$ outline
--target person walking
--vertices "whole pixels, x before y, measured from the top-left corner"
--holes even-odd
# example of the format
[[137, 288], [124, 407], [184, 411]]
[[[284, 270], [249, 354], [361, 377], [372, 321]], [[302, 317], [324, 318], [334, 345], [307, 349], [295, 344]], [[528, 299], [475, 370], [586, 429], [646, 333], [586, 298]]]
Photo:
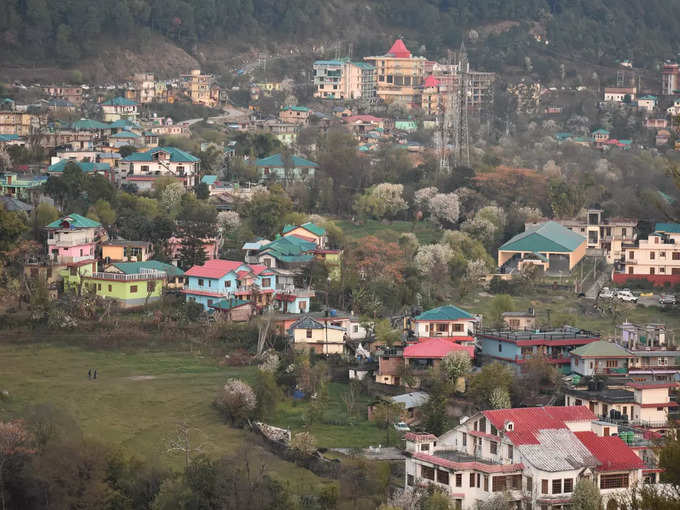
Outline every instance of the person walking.
[[88, 379], [91, 379], [92, 377], [92, 371], [90, 368], [88, 371]]
[[97, 378], [97, 371], [96, 369], [94, 370], [93, 379], [96, 380]]

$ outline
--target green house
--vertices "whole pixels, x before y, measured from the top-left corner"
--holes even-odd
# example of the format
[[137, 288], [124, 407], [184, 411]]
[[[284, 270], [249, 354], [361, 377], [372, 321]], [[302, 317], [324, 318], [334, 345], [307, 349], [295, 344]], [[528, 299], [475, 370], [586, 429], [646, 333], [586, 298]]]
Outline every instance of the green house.
[[297, 156], [292, 156], [285, 158], [279, 153], [268, 157], [256, 160], [256, 165], [258, 176], [261, 181], [272, 179], [284, 181], [303, 181], [314, 177], [316, 169], [320, 166], [316, 163]]

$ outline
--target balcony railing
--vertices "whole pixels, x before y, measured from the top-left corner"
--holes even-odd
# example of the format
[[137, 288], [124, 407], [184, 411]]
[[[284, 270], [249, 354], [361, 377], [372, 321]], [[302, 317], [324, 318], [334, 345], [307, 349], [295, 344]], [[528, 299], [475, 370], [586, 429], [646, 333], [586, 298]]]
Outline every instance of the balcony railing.
[[130, 274], [126, 274], [102, 272], [98, 272], [92, 273], [91, 278], [96, 279], [123, 281], [132, 281], [167, 278], [166, 272], [146, 269], [142, 269], [140, 273]]
[[90, 237], [86, 237], [82, 238], [76, 238], [62, 239], [58, 238], [48, 239], [47, 242], [48, 246], [72, 247], [75, 246], [88, 244], [92, 244], [96, 242], [94, 238]]
[[619, 426], [624, 425], [637, 426], [645, 428], [663, 428], [669, 426], [669, 421], [667, 420], [652, 421], [635, 419], [634, 420], [628, 419], [615, 419], [608, 416], [602, 416], [599, 418], [601, 422], [602, 421], [615, 424]]

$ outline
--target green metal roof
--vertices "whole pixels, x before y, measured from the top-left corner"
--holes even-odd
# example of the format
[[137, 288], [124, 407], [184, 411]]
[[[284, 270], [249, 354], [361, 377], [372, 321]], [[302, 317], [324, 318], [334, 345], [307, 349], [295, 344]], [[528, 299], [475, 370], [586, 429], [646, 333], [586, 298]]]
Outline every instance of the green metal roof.
[[585, 242], [585, 237], [584, 237], [555, 222], [551, 221], [537, 227], [529, 229], [513, 237], [499, 248], [499, 251], [510, 251], [542, 253], [548, 252], [563, 253], [571, 253]]
[[18, 140], [21, 138], [18, 135], [14, 134], [0, 134], [0, 142], [6, 142]]
[[[256, 160], [256, 167], [263, 167], [284, 168], [285, 166], [281, 155], [280, 153]], [[302, 168], [306, 167], [317, 168], [318, 164], [314, 162], [307, 160], [297, 156], [291, 156], [292, 164], [292, 168]]]
[[107, 126], [110, 128], [140, 128], [139, 124], [136, 123], [127, 119], [119, 119], [119, 120], [112, 122]]
[[71, 214], [54, 221], [46, 226], [46, 228], [54, 229], [63, 228], [63, 223], [68, 223], [70, 227], [75, 229], [80, 228], [97, 228], [103, 225], [99, 222], [75, 213]]
[[632, 357], [631, 356], [626, 349], [614, 343], [599, 340], [576, 348], [571, 351], [572, 355], [591, 357], [622, 357], [620, 356]]
[[110, 171], [111, 167], [109, 163], [81, 162], [72, 160], [63, 159], [58, 162], [48, 167], [47, 171], [51, 173], [63, 173], [67, 164], [69, 163], [73, 163], [77, 165], [83, 173], [90, 173], [100, 171]]
[[281, 109], [284, 111], [292, 111], [309, 112], [310, 110], [309, 108], [302, 106], [285, 106]]
[[101, 130], [108, 129], [111, 127], [107, 124], [96, 120], [90, 119], [80, 119], [80, 120], [73, 122], [71, 126], [73, 130]]
[[299, 227], [303, 228], [315, 234], [315, 235], [322, 236], [326, 234], [326, 230], [323, 228], [311, 222], [308, 222], [301, 225], [296, 225], [286, 224], [281, 231], [285, 234]]
[[595, 134], [609, 134], [609, 131], [605, 129], [601, 128], [596, 130], [593, 132], [593, 136]]
[[149, 261], [137, 262], [119, 262], [111, 264], [125, 274], [137, 274], [141, 272], [141, 269], [150, 269], [164, 272], [169, 276], [183, 276], [184, 272], [179, 268], [171, 264], [153, 260], [147, 260]]
[[121, 97], [116, 97], [106, 101], [101, 104], [104, 106], [135, 106], [138, 104], [134, 101]]
[[141, 136], [136, 134], [129, 131], [122, 131], [120, 132], [115, 134], [110, 137], [113, 138], [123, 138], [127, 139], [132, 138], [138, 138]]
[[242, 306], [251, 303], [248, 301], [237, 299], [223, 299], [216, 302], [208, 307], [221, 310], [228, 310]]
[[201, 179], [200, 183], [204, 183], [210, 186], [214, 184], [217, 180], [217, 175], [204, 175]]
[[376, 67], [372, 65], [364, 62], [352, 62], [352, 65], [354, 65], [360, 68], [360, 69], [369, 70], [374, 70], [375, 68]]
[[453, 305], [446, 305], [426, 311], [415, 318], [415, 320], [446, 320], [469, 319], [474, 319], [473, 315], [466, 311]]
[[339, 60], [318, 60], [314, 62], [314, 65], [330, 65], [337, 66], [344, 65], [345, 61], [341, 60], [337, 59]]
[[159, 147], [143, 152], [133, 153], [122, 160], [124, 161], [128, 161], [151, 162], [154, 154], [161, 152], [169, 153], [171, 162], [198, 162], [200, 159], [189, 153], [174, 147]]
[[655, 226], [655, 231], [665, 233], [673, 233], [675, 234], [680, 233], [680, 223], [657, 223]]

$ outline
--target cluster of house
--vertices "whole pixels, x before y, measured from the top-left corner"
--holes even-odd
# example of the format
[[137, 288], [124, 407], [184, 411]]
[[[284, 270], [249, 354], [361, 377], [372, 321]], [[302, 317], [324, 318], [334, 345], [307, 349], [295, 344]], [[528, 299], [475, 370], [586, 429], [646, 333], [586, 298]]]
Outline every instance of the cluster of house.
[[397, 39], [385, 55], [363, 57], [363, 62], [354, 62], [347, 58], [328, 60], [317, 60], [313, 65], [315, 97], [327, 99], [352, 100], [358, 99], [369, 103], [377, 98], [388, 104], [396, 103], [408, 108], [418, 108], [430, 116], [439, 114], [446, 101], [446, 96], [459, 87], [464, 75], [469, 87], [469, 107], [474, 110], [479, 110], [490, 106], [493, 99], [493, 91], [494, 73], [479, 72], [470, 70], [466, 58], [455, 64], [440, 64], [412, 54], [405, 45], [402, 39]]
[[[638, 483], [658, 483], [660, 471], [654, 443], [673, 426], [668, 411], [678, 405], [669, 395], [680, 375], [680, 351], [668, 342], [665, 327], [657, 324], [641, 326], [624, 322], [616, 342], [601, 341], [598, 334], [567, 327], [548, 331], [536, 330], [534, 311], [503, 313], [506, 328], [499, 330], [487, 330], [480, 327], [481, 319], [455, 306], [444, 306], [420, 314], [407, 320], [408, 333], [402, 345], [377, 347], [378, 368], [374, 378], [378, 383], [416, 387], [423, 372], [437, 366], [448, 353], [464, 351], [478, 360], [502, 362], [521, 372], [524, 364], [540, 356], [569, 375], [563, 407], [546, 406], [485, 411], [461, 419], [458, 426], [438, 437], [431, 434], [410, 432], [405, 435], [405, 486], [410, 490], [433, 484], [447, 493], [458, 508], [471, 509], [481, 503], [502, 495], [522, 507], [546, 509], [568, 508], [578, 479], [588, 478], [599, 487], [605, 503]], [[390, 398], [404, 407], [402, 419], [410, 424], [419, 423], [420, 409], [430, 397], [420, 390]]]

